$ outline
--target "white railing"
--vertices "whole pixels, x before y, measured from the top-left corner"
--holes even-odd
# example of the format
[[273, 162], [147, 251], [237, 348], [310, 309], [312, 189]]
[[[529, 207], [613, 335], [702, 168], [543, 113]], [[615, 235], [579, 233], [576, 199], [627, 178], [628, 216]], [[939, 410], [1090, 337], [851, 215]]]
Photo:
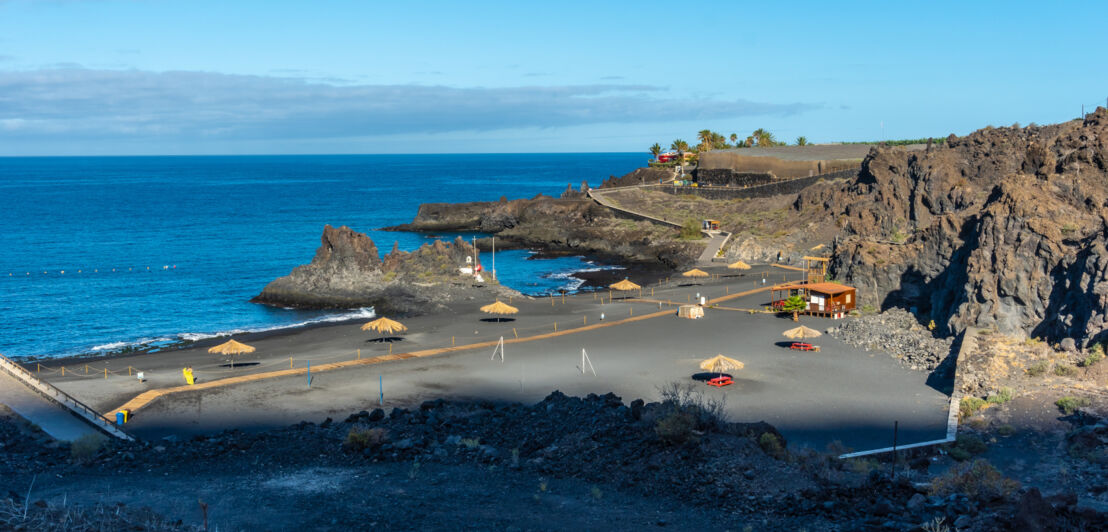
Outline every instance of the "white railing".
[[21, 366], [4, 356], [0, 354], [0, 369], [10, 374], [21, 381], [31, 389], [38, 392], [48, 399], [67, 409], [96, 428], [112, 436], [128, 441], [134, 441], [133, 437], [120, 429], [96, 411], [56, 387], [38, 378]]
[[955, 363], [955, 375], [953, 381], [953, 388], [949, 405], [946, 437], [942, 439], [868, 450], [848, 453], [839, 456], [840, 459], [853, 458], [922, 447], [952, 443], [956, 440], [959, 420], [960, 404], [963, 395], [962, 390], [961, 366], [969, 352], [976, 337], [977, 329], [970, 327], [964, 333]]

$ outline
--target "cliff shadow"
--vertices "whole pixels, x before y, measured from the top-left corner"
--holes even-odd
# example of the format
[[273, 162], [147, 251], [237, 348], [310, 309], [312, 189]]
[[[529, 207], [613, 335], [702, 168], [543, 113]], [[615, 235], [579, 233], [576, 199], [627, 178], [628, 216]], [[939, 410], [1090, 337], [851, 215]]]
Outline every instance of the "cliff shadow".
[[484, 322], [493, 323], [500, 323], [513, 322], [517, 320], [514, 318], [504, 318], [499, 317], [495, 318], [482, 318], [478, 321]]
[[259, 365], [259, 362], [236, 362], [232, 363], [228, 363], [222, 364], [218, 367], [225, 368], [245, 368]]
[[[1079, 251], [1072, 263], [1061, 261], [1050, 270], [1052, 288], [1043, 312], [1043, 320], [1031, 330], [1031, 337], [1043, 338], [1053, 342], [1068, 337], [1077, 339], [1085, 335], [1090, 318], [1094, 315], [1097, 301], [1101, 298], [1093, 291], [1097, 278], [1087, 280], [1082, 290], [1082, 279], [1097, 269], [1088, 263], [1094, 261], [1092, 250], [1087, 246]], [[1108, 339], [1108, 330], [1102, 330], [1091, 338], [1085, 338], [1086, 342], [1103, 342]], [[1067, 326], [1067, 316], [1071, 320]]]

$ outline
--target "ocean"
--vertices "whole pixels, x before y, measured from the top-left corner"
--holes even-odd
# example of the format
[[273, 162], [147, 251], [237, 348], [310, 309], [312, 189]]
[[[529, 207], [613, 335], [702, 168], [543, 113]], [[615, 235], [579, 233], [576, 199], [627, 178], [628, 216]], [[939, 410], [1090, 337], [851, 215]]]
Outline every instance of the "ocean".
[[[320, 322], [372, 316], [372, 309], [332, 312], [281, 309], [248, 303], [269, 281], [312, 259], [325, 223], [368, 233], [384, 255], [396, 241], [401, 249], [412, 250], [429, 241], [423, 234], [376, 231], [381, 227], [412, 221], [420, 203], [485, 201], [560, 194], [570, 182], [577, 188], [585, 179], [594, 187], [610, 175], [622, 175], [642, 165], [648, 156], [636, 153], [572, 154], [376, 155], [0, 158], [0, 352], [11, 357], [57, 357], [141, 347], [150, 348], [232, 332], [268, 330]], [[575, 257], [533, 260], [527, 250], [497, 252], [497, 270], [503, 284], [533, 295], [578, 288], [573, 271], [615, 267]]]

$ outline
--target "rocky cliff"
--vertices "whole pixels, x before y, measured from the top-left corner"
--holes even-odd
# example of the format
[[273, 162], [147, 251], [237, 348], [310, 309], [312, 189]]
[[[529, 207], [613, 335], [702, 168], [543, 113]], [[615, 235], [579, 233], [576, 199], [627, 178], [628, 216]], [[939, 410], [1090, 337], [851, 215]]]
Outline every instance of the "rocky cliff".
[[272, 281], [252, 302], [301, 308], [355, 308], [372, 306], [380, 313], [416, 313], [437, 308], [457, 299], [483, 295], [490, 298], [497, 293], [509, 291], [486, 276], [483, 285], [475, 284], [473, 277], [460, 274], [459, 267], [467, 265], [467, 257], [474, 257], [474, 248], [458, 237], [452, 244], [437, 240], [410, 253], [395, 248], [382, 259], [372, 239], [347, 227], [334, 228], [328, 225], [324, 228], [321, 244], [310, 264], [297, 267], [288, 275]]
[[876, 148], [868, 155], [857, 178], [841, 184], [811, 187], [798, 195], [792, 209], [808, 213], [818, 211], [839, 230], [833, 248], [831, 274], [862, 288], [861, 302], [916, 308], [922, 317], [933, 319], [944, 333], [956, 333], [972, 325], [1058, 341], [1072, 337], [1080, 343], [1108, 339], [1105, 330], [1108, 300], [1108, 111], [1102, 107], [1085, 119], [1049, 126], [986, 128], [961, 138], [951, 136], [942, 147], [913, 152], [895, 148]]
[[679, 267], [694, 262], [705, 244], [678, 240], [676, 229], [639, 221], [619, 218], [611, 211], [589, 199], [557, 199], [539, 195], [531, 199], [506, 200], [455, 204], [439, 203], [422, 204], [412, 223], [386, 228], [392, 230], [431, 232], [442, 231], [477, 231], [496, 235], [498, 248], [533, 248], [551, 252], [560, 252], [590, 255], [626, 263], [660, 264], [671, 267]]

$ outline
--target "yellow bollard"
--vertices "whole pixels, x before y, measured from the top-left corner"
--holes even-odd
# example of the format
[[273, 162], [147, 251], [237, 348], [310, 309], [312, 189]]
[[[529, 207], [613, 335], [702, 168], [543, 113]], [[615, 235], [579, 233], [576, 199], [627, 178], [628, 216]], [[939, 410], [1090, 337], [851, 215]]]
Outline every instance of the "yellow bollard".
[[691, 294], [687, 295], [687, 302], [690, 302], [691, 304]]
[[586, 325], [587, 325], [587, 316], [583, 316], [583, 326]]
[[595, 292], [593, 292], [594, 300], [597, 300], [597, 293]]
[[633, 316], [633, 307], [629, 308], [629, 315], [632, 316]]
[[38, 363], [35, 365], [37, 366], [36, 373], [40, 373], [41, 371], [41, 365], [42, 364]]
[[128, 376], [132, 376], [132, 367], [129, 366], [128, 369]]
[[86, 376], [89, 372], [89, 367], [86, 363], [85, 368], [85, 370]]
[[554, 331], [557, 332], [557, 322], [554, 322]]
[[515, 327], [514, 329], [513, 327], [513, 334], [515, 338], [518, 338], [518, 334]]
[[104, 370], [104, 377], [106, 381], [108, 378], [108, 370], [106, 367]]
[[724, 288], [726, 288], [726, 294], [729, 295], [729, 286]]
[[452, 347], [455, 346], [455, 338], [456, 337], [452, 336], [451, 343]]
[[63, 365], [61, 368], [61, 375], [64, 376], [65, 374], [65, 368]]
[[390, 341], [389, 345], [388, 354], [392, 355], [392, 344]]
[[651, 287], [651, 297], [655, 296], [654, 295], [654, 287]]
[[360, 360], [360, 349], [357, 349], [357, 360]]
[[290, 369], [293, 369], [293, 359], [294, 358], [290, 357]]

